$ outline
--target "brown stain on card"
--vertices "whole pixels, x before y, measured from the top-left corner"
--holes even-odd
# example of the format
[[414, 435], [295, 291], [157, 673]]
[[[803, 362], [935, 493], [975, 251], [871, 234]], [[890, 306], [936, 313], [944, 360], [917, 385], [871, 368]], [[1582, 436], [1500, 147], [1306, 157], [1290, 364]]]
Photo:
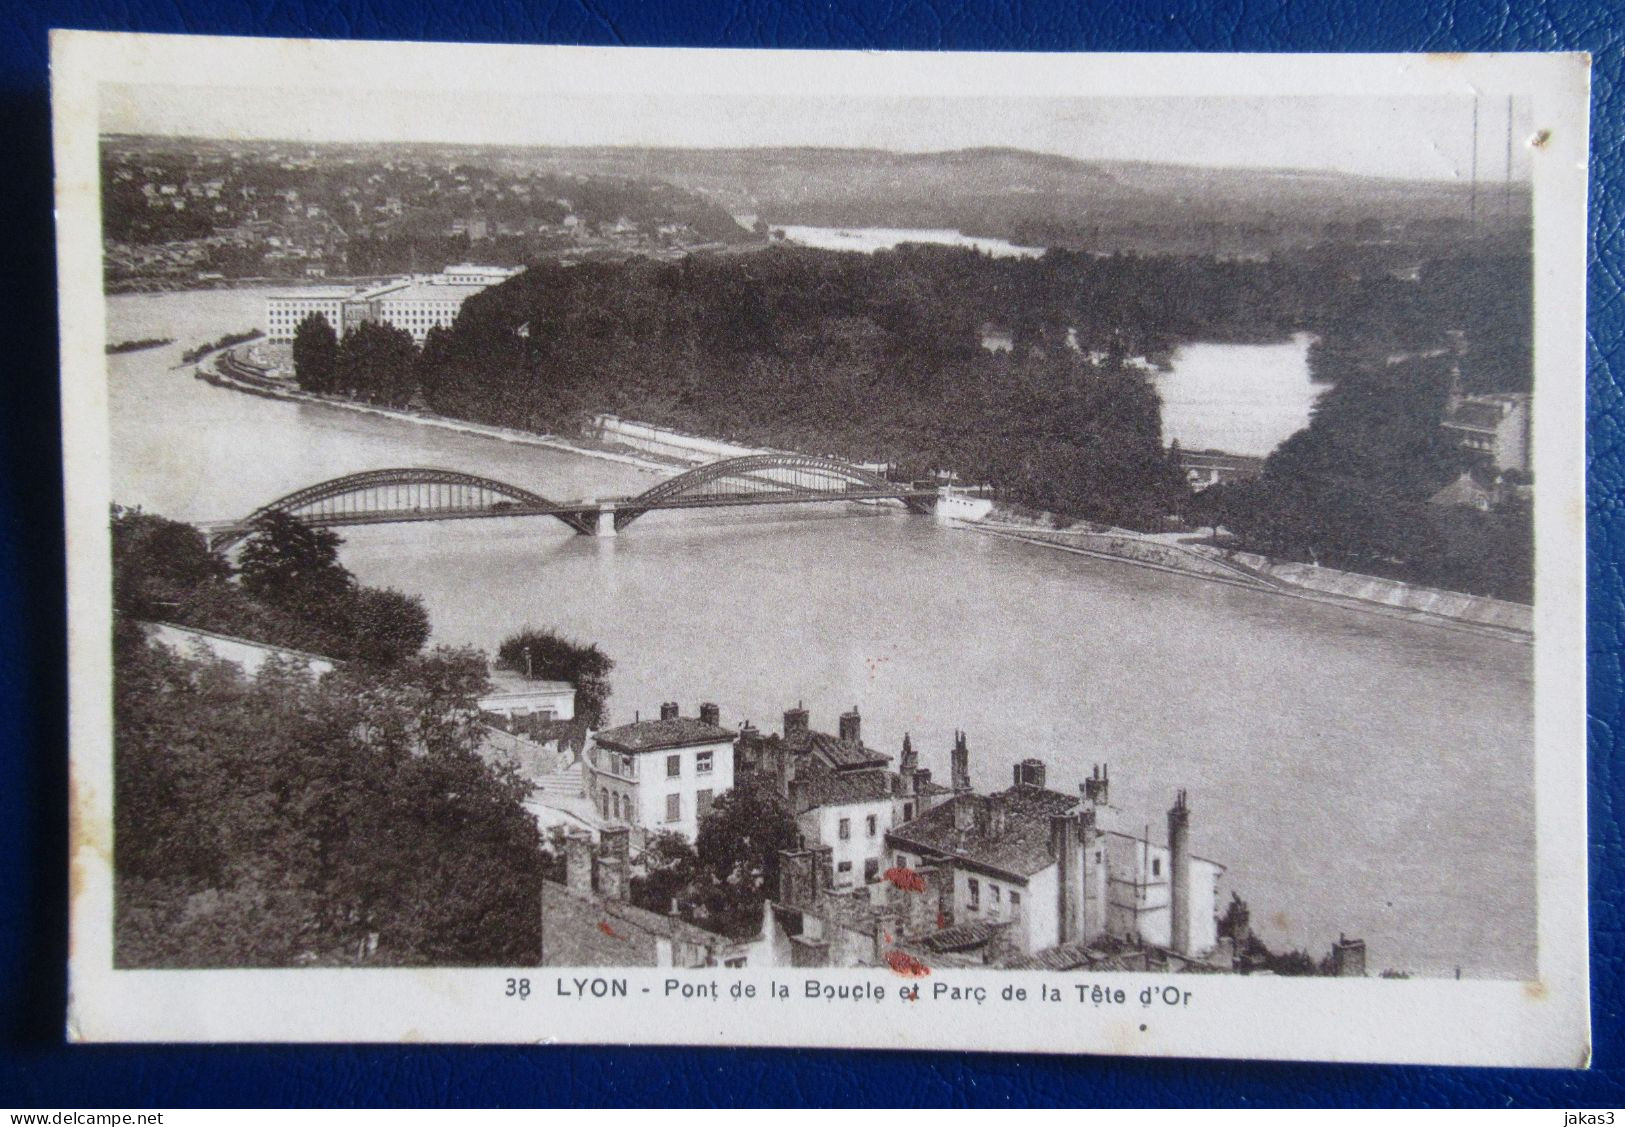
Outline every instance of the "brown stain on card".
[[1525, 999], [1536, 1002], [1543, 1001], [1549, 996], [1549, 989], [1545, 983], [1541, 981], [1523, 982], [1522, 988]]
[[[86, 854], [99, 859], [110, 871], [112, 867], [112, 828], [109, 818], [102, 813], [92, 791], [70, 775], [69, 782], [69, 883], [70, 912], [85, 889], [89, 878], [87, 867], [91, 862]], [[68, 938], [69, 957], [73, 956], [75, 929], [70, 926]]]
[[1530, 148], [1537, 150], [1543, 150], [1550, 142], [1553, 132], [1549, 129], [1540, 129], [1530, 137], [1528, 144]]

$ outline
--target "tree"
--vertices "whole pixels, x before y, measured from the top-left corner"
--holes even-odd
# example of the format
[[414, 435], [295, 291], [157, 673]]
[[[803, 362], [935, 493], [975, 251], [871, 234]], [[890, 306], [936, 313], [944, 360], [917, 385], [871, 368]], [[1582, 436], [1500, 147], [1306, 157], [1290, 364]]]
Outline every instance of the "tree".
[[296, 380], [302, 389], [324, 394], [335, 389], [339, 344], [336, 332], [325, 316], [317, 311], [303, 318], [296, 328], [292, 344], [292, 353]]
[[484, 659], [471, 651], [437, 651], [378, 675], [356, 665], [316, 682], [299, 666], [271, 661], [251, 680], [230, 663], [181, 657], [157, 646], [125, 647], [115, 654], [115, 963], [121, 967], [275, 966], [367, 963], [377, 965], [522, 965], [540, 960], [540, 837], [522, 803], [527, 785], [512, 772], [492, 769], [478, 755], [480, 732], [473, 695], [484, 681]]
[[576, 716], [590, 728], [601, 728], [607, 717], [607, 703], [611, 693], [610, 675], [615, 663], [595, 644], [581, 644], [550, 630], [527, 626], [504, 640], [498, 648], [495, 667], [533, 679], [567, 681], [576, 688]]
[[728, 790], [713, 803], [710, 813], [700, 823], [695, 849], [703, 883], [701, 902], [715, 929], [734, 936], [754, 933], [760, 922], [761, 905], [778, 885], [778, 852], [798, 847], [801, 839], [795, 820], [776, 794], [766, 787], [749, 785]]
[[314, 604], [331, 603], [349, 592], [354, 576], [337, 561], [341, 538], [331, 530], [311, 527], [290, 514], [276, 509], [260, 517], [240, 550], [239, 574], [243, 587], [249, 593], [278, 604], [310, 606]]
[[394, 664], [418, 652], [427, 641], [430, 634], [429, 620], [421, 599], [392, 589], [357, 586], [350, 594], [345, 607], [351, 655], [361, 660], [377, 664]]
[[698, 873], [698, 859], [693, 845], [682, 835], [669, 831], [660, 831], [653, 836], [639, 859], [644, 871], [643, 875], [632, 877], [629, 889], [631, 901], [637, 906], [664, 914], [669, 913], [674, 903], [679, 902], [689, 893]]
[[139, 618], [177, 618], [193, 592], [204, 585], [223, 585], [231, 576], [231, 565], [221, 554], [210, 549], [207, 539], [193, 526], [134, 509], [113, 506], [111, 523], [114, 606], [120, 613]]
[[399, 407], [407, 404], [414, 394], [419, 355], [410, 333], [403, 329], [375, 322], [364, 322], [345, 335], [339, 346], [336, 369], [337, 390], [367, 401]]

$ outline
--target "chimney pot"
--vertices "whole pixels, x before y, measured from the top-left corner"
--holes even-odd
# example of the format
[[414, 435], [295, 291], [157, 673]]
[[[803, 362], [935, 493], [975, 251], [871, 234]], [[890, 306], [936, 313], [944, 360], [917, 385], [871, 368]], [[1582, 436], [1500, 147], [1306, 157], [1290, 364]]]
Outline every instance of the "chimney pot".
[[712, 702], [705, 702], [699, 705], [699, 717], [701, 721], [712, 726], [720, 726], [720, 710], [718, 705]]
[[663, 702], [660, 708], [660, 720], [665, 721], [679, 718], [680, 712], [679, 705], [675, 702]]
[[787, 738], [797, 733], [807, 731], [809, 726], [809, 715], [806, 709], [798, 703], [797, 707], [786, 711], [783, 716], [784, 734]]

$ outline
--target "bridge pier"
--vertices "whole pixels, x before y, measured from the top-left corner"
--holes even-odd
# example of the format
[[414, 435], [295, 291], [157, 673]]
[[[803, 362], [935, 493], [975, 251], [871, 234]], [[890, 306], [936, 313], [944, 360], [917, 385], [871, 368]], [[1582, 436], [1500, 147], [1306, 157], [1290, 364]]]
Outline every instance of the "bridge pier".
[[613, 502], [607, 502], [599, 505], [597, 509], [595, 535], [599, 538], [616, 536], [615, 518], [616, 506]]

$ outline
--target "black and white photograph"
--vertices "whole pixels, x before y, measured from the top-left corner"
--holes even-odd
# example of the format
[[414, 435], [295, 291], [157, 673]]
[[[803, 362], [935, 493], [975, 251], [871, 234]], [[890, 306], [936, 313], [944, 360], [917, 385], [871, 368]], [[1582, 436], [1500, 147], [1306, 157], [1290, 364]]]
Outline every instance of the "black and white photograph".
[[648, 1040], [1583, 1066], [1586, 1052], [1582, 469], [1585, 66], [1579, 57], [1030, 58], [352, 44], [70, 34], [54, 38], [72, 678], [73, 1037], [102, 1039]]

